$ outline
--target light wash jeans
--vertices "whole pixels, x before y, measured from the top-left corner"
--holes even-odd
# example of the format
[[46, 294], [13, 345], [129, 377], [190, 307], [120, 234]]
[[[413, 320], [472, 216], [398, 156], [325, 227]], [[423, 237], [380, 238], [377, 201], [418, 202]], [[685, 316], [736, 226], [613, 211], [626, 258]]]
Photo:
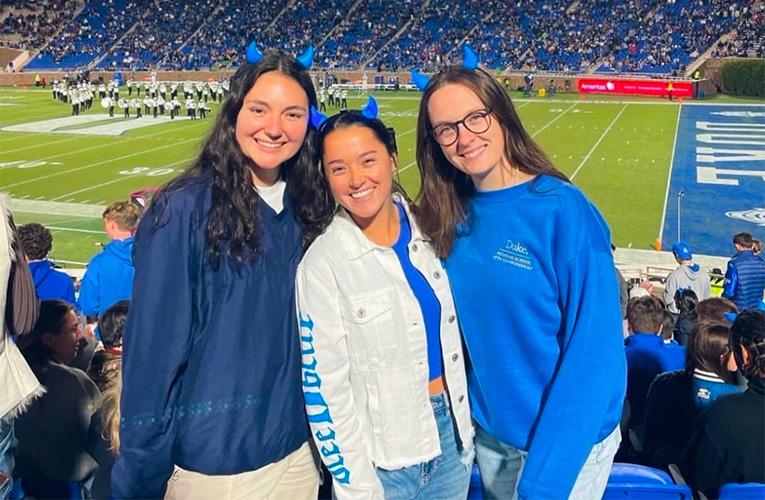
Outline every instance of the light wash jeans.
[[[488, 499], [517, 500], [517, 484], [522, 472], [528, 453], [497, 440], [476, 424], [476, 459], [480, 472], [484, 498]], [[568, 499], [589, 500], [602, 498], [607, 484], [614, 457], [620, 445], [621, 437], [619, 425], [613, 432], [593, 447], [577, 478]]]
[[430, 398], [438, 428], [441, 450], [441, 455], [427, 462], [391, 471], [377, 468], [377, 474], [382, 484], [386, 500], [437, 499], [445, 499], [464, 500], [467, 496], [472, 468], [472, 459], [467, 464], [463, 460], [463, 453], [457, 437], [447, 395], [444, 393]]
[[13, 421], [9, 419], [6, 420], [0, 419], [0, 473], [7, 475], [7, 482], [0, 484], [0, 500], [9, 497], [13, 484], [12, 477], [12, 473], [14, 466], [14, 454], [16, 443], [14, 432]]

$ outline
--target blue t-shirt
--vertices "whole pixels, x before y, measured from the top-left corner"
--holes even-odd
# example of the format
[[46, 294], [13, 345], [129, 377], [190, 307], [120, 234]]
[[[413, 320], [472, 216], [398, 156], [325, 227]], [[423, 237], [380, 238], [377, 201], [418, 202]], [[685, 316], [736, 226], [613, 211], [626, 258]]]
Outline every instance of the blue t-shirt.
[[442, 376], [443, 372], [443, 366], [441, 354], [440, 329], [441, 305], [433, 290], [423, 275], [412, 263], [409, 256], [408, 245], [411, 239], [411, 229], [406, 212], [401, 205], [397, 203], [400, 219], [400, 231], [398, 239], [392, 247], [398, 258], [408, 283], [418, 302], [423, 316], [427, 338], [429, 374], [429, 381]]
[[472, 415], [483, 429], [504, 443], [529, 452], [518, 486], [519, 496], [529, 498], [567, 498], [592, 447], [613, 432], [620, 422], [626, 382], [626, 370], [618, 289], [608, 227], [599, 212], [573, 184], [543, 174], [531, 182], [495, 191], [477, 192], [469, 203], [467, 224], [461, 228], [446, 264], [471, 365], [468, 376]]

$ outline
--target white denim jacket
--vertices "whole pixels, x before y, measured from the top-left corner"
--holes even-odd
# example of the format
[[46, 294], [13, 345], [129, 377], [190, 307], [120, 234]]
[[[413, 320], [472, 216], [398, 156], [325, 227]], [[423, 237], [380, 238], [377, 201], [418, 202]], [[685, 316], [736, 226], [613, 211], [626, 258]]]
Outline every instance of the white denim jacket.
[[[409, 285], [394, 250], [374, 244], [359, 229], [345, 210], [340, 209], [329, 227], [309, 248], [297, 270], [297, 295], [302, 353], [303, 388], [311, 431], [323, 460], [333, 476], [335, 495], [339, 498], [383, 498], [382, 486], [376, 475], [376, 467], [393, 470], [429, 461], [441, 454], [439, 435], [428, 392], [429, 374], [426, 333], [420, 306]], [[461, 339], [449, 283], [441, 263], [409, 214], [412, 236], [408, 248], [412, 263], [426, 278], [441, 304], [440, 329], [445, 383], [466, 461], [472, 459], [474, 430], [471, 422]]]

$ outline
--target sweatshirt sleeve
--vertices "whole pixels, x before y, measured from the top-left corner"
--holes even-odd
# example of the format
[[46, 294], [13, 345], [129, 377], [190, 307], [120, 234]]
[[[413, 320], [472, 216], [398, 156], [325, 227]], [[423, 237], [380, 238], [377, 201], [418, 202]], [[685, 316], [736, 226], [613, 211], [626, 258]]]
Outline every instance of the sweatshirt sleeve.
[[124, 333], [121, 406], [121, 448], [112, 472], [112, 491], [115, 498], [157, 498], [163, 496], [166, 483], [173, 470], [172, 450], [174, 438], [175, 414], [178, 410], [176, 402], [189, 352], [194, 310], [194, 288], [192, 259], [193, 251], [191, 228], [195, 226], [190, 214], [155, 202], [143, 218], [136, 235], [134, 248], [135, 276], [131, 305]]
[[324, 463], [333, 477], [333, 491], [337, 499], [383, 499], [383, 490], [364, 438], [351, 386], [348, 346], [341, 316], [338, 287], [328, 263], [309, 258], [297, 269], [296, 290], [301, 339], [303, 387], [307, 413], [312, 435]]
[[77, 309], [87, 316], [98, 316], [99, 309], [99, 299], [98, 295], [99, 285], [99, 270], [97, 264], [96, 256], [90, 261], [81, 281], [79, 295], [77, 303]]
[[614, 430], [620, 419], [626, 385], [626, 365], [618, 300], [619, 295], [613, 275], [614, 266], [611, 254], [605, 250], [587, 248], [578, 252], [557, 272], [563, 318], [562, 331], [559, 337], [561, 353], [557, 370], [548, 388], [531, 440], [528, 456], [518, 487], [518, 493], [521, 498], [564, 498], [568, 496], [594, 444], [606, 436], [600, 435], [605, 425], [612, 421]]
[[729, 299], [732, 299], [734, 295], [738, 279], [736, 265], [732, 262], [728, 262], [728, 264], [725, 276], [722, 294], [722, 297]]
[[675, 300], [674, 299], [675, 294], [678, 288], [678, 283], [677, 279], [674, 274], [675, 273], [670, 273], [666, 281], [664, 290], [662, 293], [662, 300], [665, 306], [675, 311], [674, 304]]

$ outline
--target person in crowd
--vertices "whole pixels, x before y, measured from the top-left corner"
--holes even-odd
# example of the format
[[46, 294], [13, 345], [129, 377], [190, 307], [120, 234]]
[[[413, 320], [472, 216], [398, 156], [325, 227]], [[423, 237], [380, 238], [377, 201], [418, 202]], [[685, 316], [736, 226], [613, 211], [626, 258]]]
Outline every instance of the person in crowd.
[[733, 243], [737, 253], [729, 260], [726, 272], [722, 296], [729, 299], [736, 304], [739, 311], [758, 307], [763, 298], [765, 291], [765, 261], [760, 255], [755, 255], [752, 235], [746, 231], [734, 235]]
[[120, 451], [112, 470], [112, 492], [116, 498], [208, 498], [215, 496], [316, 499], [319, 477], [308, 442], [310, 436], [301, 387], [301, 359], [295, 299], [295, 272], [302, 254], [303, 225], [311, 223], [315, 214], [324, 213], [316, 179], [315, 130], [309, 128], [309, 108], [317, 102], [306, 63], [273, 49], [261, 54], [252, 44], [248, 57], [231, 79], [230, 92], [198, 157], [186, 171], [156, 194], [136, 233], [134, 253], [136, 274], [129, 318], [125, 328], [121, 406]]
[[678, 313], [673, 332], [672, 338], [679, 344], [683, 346], [687, 345], [687, 340], [698, 319], [698, 315], [696, 310], [698, 303], [697, 297], [694, 291], [689, 288], [682, 288], [675, 291], [674, 303]]
[[96, 318], [117, 301], [130, 299], [135, 271], [132, 260], [133, 242], [133, 233], [141, 217], [141, 208], [128, 201], [118, 201], [106, 208], [102, 215], [105, 232], [111, 241], [102, 250], [90, 260], [81, 282], [77, 306], [80, 311], [88, 317]]
[[695, 310], [697, 317], [697, 321], [725, 321], [732, 322], [728, 319], [727, 315], [731, 313], [736, 313], [737, 309], [734, 303], [727, 299], [720, 297], [712, 297], [699, 302], [696, 307]]
[[738, 315], [731, 328], [729, 347], [731, 354], [727, 357], [729, 370], [740, 370], [747, 379], [748, 387], [744, 392], [720, 397], [696, 420], [690, 441], [684, 452], [680, 465], [681, 470], [689, 485], [713, 498], [717, 498], [717, 490], [723, 485], [729, 483], [765, 483], [765, 448], [762, 444], [762, 438], [765, 434], [765, 311], [747, 310]]
[[73, 279], [64, 272], [56, 269], [51, 261], [47, 258], [52, 248], [52, 235], [49, 229], [39, 223], [30, 223], [18, 227], [18, 237], [27, 259], [28, 265], [33, 277], [36, 292], [39, 300], [52, 299], [61, 299], [73, 304], [75, 303], [75, 293]]
[[730, 354], [728, 347], [730, 336], [730, 323], [705, 321], [697, 324], [693, 329], [686, 347], [685, 369], [662, 373], [656, 376], [648, 391], [645, 415], [645, 430], [643, 446], [646, 459], [651, 465], [666, 469], [670, 463], [679, 463], [682, 453], [690, 438], [693, 421], [699, 413], [722, 395], [741, 391], [736, 384], [735, 374], [728, 370], [727, 358]]
[[44, 390], [25, 360], [11, 337], [12, 333], [22, 338], [33, 329], [39, 313], [39, 306], [34, 285], [10, 210], [9, 197], [0, 193], [0, 244], [0, 372], [2, 379], [0, 386], [0, 498], [8, 498], [13, 488], [14, 451], [15, 445], [14, 420], [23, 412], [33, 400], [42, 394]]
[[647, 394], [651, 383], [658, 374], [668, 371], [683, 369], [685, 361], [685, 352], [683, 347], [670, 340], [666, 342], [662, 331], [666, 312], [663, 303], [657, 298], [651, 295], [630, 299], [627, 309], [628, 328], [630, 335], [625, 341], [625, 349], [628, 371], [627, 396], [631, 408], [630, 429], [643, 424]]
[[332, 478], [336, 498], [467, 498], [473, 452], [473, 429], [470, 418], [463, 352], [451, 292], [443, 266], [418, 228], [411, 205], [393, 177], [398, 162], [394, 134], [370, 110], [373, 99], [364, 111], [343, 112], [326, 120], [319, 129], [319, 148], [326, 188], [339, 207], [326, 215], [325, 230], [311, 245], [297, 270], [297, 293], [303, 355], [303, 389], [314, 438]]
[[673, 255], [679, 266], [667, 276], [664, 290], [662, 294], [662, 299], [665, 305], [671, 313], [678, 316], [679, 312], [675, 300], [675, 293], [680, 289], [690, 289], [694, 291], [698, 301], [711, 297], [711, 288], [709, 274], [698, 264], [693, 262], [693, 255], [688, 244], [684, 242], [677, 242], [672, 247]]
[[97, 387], [84, 372], [67, 364], [75, 358], [82, 333], [81, 324], [73, 306], [67, 302], [56, 299], [41, 301], [39, 318], [31, 333], [20, 338], [18, 344], [26, 360], [37, 378], [46, 390], [45, 394], [31, 403], [27, 412], [18, 417], [15, 423], [15, 430], [18, 442], [14, 475], [20, 478], [25, 493], [36, 498], [68, 498], [71, 484], [76, 484], [86, 489], [98, 465], [88, 451], [88, 439], [91, 417], [95, 413], [100, 395]]
[[96, 352], [88, 374], [98, 387], [102, 395], [98, 411], [92, 417], [89, 449], [99, 466], [91, 487], [91, 497], [98, 499], [107, 499], [111, 497], [111, 473], [115, 457], [119, 451], [119, 400], [121, 392], [122, 336], [130, 304], [130, 301], [119, 301], [106, 310], [97, 321], [104, 349]]
[[440, 258], [445, 259], [470, 363], [468, 378], [472, 414], [476, 422], [476, 452], [484, 493], [491, 498], [554, 497], [592, 498], [602, 495], [620, 439], [619, 426], [625, 389], [626, 372], [618, 291], [610, 245], [610, 232], [602, 216], [581, 191], [571, 184], [526, 132], [506, 91], [490, 74], [470, 63], [439, 72], [424, 87], [417, 124], [417, 162], [423, 184], [418, 197], [417, 222]]

